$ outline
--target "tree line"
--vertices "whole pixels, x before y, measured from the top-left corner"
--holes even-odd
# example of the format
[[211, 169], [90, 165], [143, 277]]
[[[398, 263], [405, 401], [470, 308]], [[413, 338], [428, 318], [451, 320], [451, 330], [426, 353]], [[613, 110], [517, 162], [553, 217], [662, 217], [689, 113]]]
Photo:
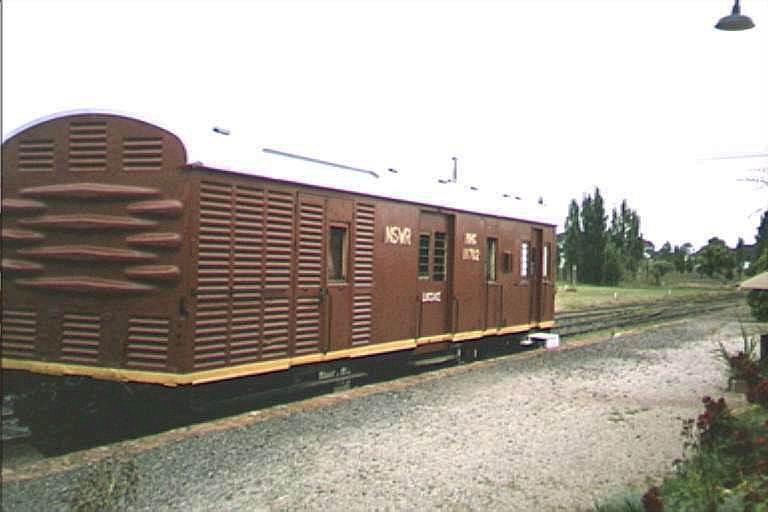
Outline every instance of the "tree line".
[[623, 200], [618, 210], [612, 209], [609, 225], [600, 189], [596, 187], [593, 194], [585, 194], [580, 206], [574, 198], [571, 202], [566, 220], [562, 255], [564, 263], [566, 278], [572, 282], [577, 280], [586, 283], [616, 285], [627, 273], [634, 278], [643, 259], [644, 243], [640, 229], [640, 215]]
[[735, 248], [731, 250], [722, 239], [714, 237], [696, 253], [691, 243], [672, 246], [668, 241], [657, 251], [653, 244], [644, 240], [640, 229], [641, 221], [640, 215], [623, 200], [618, 208], [613, 208], [609, 217], [605, 211], [604, 200], [597, 186], [592, 194], [584, 195], [580, 205], [574, 198], [570, 203], [559, 255], [562, 263], [565, 280], [590, 284], [616, 285], [623, 280], [636, 280], [640, 271], [656, 284], [660, 284], [663, 277], [670, 272], [686, 273], [695, 272], [703, 276], [730, 280], [768, 269], [768, 209], [763, 213], [757, 230], [755, 246], [748, 246], [741, 237]]

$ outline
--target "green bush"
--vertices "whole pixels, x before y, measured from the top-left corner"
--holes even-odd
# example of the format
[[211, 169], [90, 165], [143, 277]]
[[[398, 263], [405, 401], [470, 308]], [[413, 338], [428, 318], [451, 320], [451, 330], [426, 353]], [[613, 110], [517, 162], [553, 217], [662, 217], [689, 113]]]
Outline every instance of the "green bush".
[[642, 492], [628, 491], [623, 493], [614, 495], [607, 498], [594, 506], [594, 512], [643, 512], [643, 507], [641, 504], [641, 500]]
[[716, 401], [705, 396], [704, 400], [705, 410], [696, 420], [685, 421], [683, 430], [685, 458], [676, 462], [674, 476], [666, 479], [655, 495], [657, 499], [653, 503], [644, 499], [654, 493], [652, 488], [644, 497], [643, 503], [646, 511], [660, 512], [667, 511], [726, 512], [731, 511], [768, 512], [768, 491], [765, 484], [768, 479], [768, 424], [766, 410], [757, 406], [753, 413], [741, 416], [733, 416], [723, 398]]
[[[759, 321], [768, 321], [768, 290], [751, 290], [748, 295], [747, 301], [751, 309], [752, 315]], [[755, 274], [758, 274], [765, 271], [768, 271], [768, 250], [766, 250], [756, 261], [750, 270]]]
[[753, 316], [756, 320], [765, 322], [768, 321], [768, 290], [751, 290], [748, 295], [747, 301]]
[[768, 366], [765, 361], [760, 359], [758, 351], [758, 343], [757, 339], [748, 335], [743, 325], [741, 325], [741, 330], [744, 349], [733, 354], [729, 353], [723, 344], [719, 342], [719, 348], [715, 351], [715, 355], [726, 365], [730, 382], [735, 380], [744, 382], [750, 387], [755, 386], [762, 380], [768, 378]]

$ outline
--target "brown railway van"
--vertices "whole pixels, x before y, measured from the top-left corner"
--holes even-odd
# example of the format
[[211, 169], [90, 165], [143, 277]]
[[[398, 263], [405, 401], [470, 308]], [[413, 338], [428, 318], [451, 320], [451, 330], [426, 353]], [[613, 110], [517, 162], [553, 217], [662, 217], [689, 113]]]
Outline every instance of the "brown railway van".
[[[457, 344], [486, 337], [553, 327], [555, 226], [536, 210], [539, 206], [500, 196], [492, 201], [454, 183], [430, 185], [431, 190], [419, 191], [406, 179], [387, 172], [379, 173], [271, 152], [276, 166], [264, 170], [191, 158], [178, 135], [138, 119], [107, 113], [79, 112], [55, 115], [19, 129], [3, 142], [2, 254], [2, 369], [42, 374], [79, 376], [171, 386], [204, 383], [285, 370], [293, 367], [401, 351], [428, 351], [430, 346]], [[225, 130], [208, 128], [206, 135], [226, 158], [229, 138]], [[246, 151], [267, 155], [246, 144]]]

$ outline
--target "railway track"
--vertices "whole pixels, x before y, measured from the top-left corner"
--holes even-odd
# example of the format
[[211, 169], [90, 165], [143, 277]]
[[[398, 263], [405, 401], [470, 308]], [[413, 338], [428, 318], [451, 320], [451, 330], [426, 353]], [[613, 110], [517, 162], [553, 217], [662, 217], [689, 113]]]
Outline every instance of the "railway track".
[[[578, 335], [651, 323], [707, 314], [738, 305], [742, 297], [739, 292], [703, 297], [695, 297], [683, 302], [675, 300], [666, 300], [650, 303], [627, 305], [561, 313], [556, 315], [556, 332], [564, 339]], [[30, 431], [13, 415], [13, 397], [5, 395], [2, 400], [2, 444], [24, 443], [30, 441]], [[293, 401], [292, 394], [287, 394], [282, 397], [287, 402]], [[499, 355], [496, 350], [488, 355]], [[194, 422], [201, 421], [198, 417]]]
[[597, 308], [584, 311], [564, 312], [556, 315], [556, 327], [555, 331], [565, 338], [592, 332], [638, 325], [646, 323], [700, 315], [720, 310], [737, 305], [744, 295], [740, 291], [712, 296], [690, 298], [682, 302], [675, 300], [664, 300], [656, 302]]

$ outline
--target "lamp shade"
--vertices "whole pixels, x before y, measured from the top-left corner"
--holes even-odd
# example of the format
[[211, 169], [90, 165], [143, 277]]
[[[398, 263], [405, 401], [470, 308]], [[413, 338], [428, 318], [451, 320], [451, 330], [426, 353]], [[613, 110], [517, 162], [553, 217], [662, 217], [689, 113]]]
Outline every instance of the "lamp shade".
[[721, 18], [715, 26], [717, 29], [729, 31], [733, 31], [746, 30], [754, 27], [755, 26], [752, 20], [748, 16], [737, 14], [739, 15], [731, 15]]
[[720, 19], [714, 28], [727, 31], [737, 31], [750, 29], [755, 26], [752, 20], [747, 16], [741, 15], [739, 1], [736, 0], [732, 9], [732, 13], [731, 14]]

